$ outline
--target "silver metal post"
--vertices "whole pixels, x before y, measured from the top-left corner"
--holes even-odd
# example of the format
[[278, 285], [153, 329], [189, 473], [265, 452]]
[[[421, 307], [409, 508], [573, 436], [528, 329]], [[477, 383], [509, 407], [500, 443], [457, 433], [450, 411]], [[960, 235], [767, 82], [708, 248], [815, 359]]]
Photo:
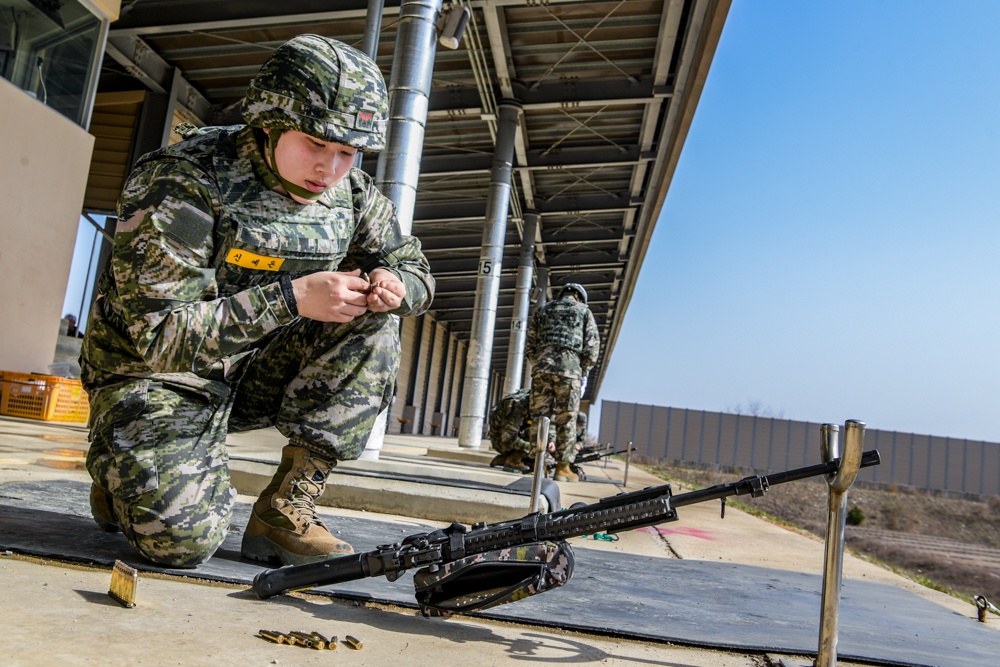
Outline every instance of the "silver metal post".
[[504, 389], [504, 396], [521, 390], [523, 365], [530, 301], [530, 294], [534, 264], [535, 236], [540, 212], [528, 209], [524, 214], [522, 241], [516, 280], [514, 303]]
[[398, 221], [403, 234], [411, 234], [417, 186], [419, 175], [437, 40], [436, 22], [443, 0], [403, 0], [400, 10], [395, 48], [389, 84], [389, 121], [386, 139], [386, 148], [378, 161], [376, 184], [379, 190], [396, 204]]
[[631, 456], [632, 448], [632, 444], [631, 440], [628, 444], [628, 449], [626, 459], [625, 472], [624, 474], [623, 487], [627, 487], [628, 483], [628, 477], [629, 473]]
[[546, 458], [547, 454], [548, 436], [550, 421], [548, 417], [541, 417], [536, 444], [537, 449], [536, 453], [532, 486], [531, 501], [529, 513], [537, 511], [539, 506], [541, 490], [541, 481], [545, 474]]
[[824, 462], [840, 459], [838, 471], [826, 477], [830, 488], [828, 522], [826, 540], [818, 655], [814, 667], [836, 667], [839, 619], [840, 594], [842, 577], [846, 518], [847, 492], [858, 474], [864, 444], [865, 422], [849, 419], [844, 426], [844, 446], [842, 454], [838, 444], [839, 426], [825, 423], [821, 427], [821, 445]]
[[604, 461], [604, 468], [606, 469], [607, 468], [610, 451], [611, 444], [609, 441], [607, 444], [606, 442]]
[[515, 100], [502, 100], [498, 105], [497, 137], [494, 152], [484, 225], [470, 340], [468, 349], [459, 433], [459, 447], [478, 449], [481, 445], [492, 358], [493, 342], [509, 202], [514, 144], [521, 111], [521, 104]]

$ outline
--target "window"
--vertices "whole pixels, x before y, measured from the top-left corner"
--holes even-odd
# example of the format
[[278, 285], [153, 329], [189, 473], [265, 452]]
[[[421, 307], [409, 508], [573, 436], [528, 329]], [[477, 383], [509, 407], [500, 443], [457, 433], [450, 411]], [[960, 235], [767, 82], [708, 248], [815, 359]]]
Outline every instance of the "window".
[[96, 79], [96, 57], [106, 23], [76, 0], [0, 0], [0, 75], [29, 94], [78, 124], [86, 126], [89, 120], [93, 84]]

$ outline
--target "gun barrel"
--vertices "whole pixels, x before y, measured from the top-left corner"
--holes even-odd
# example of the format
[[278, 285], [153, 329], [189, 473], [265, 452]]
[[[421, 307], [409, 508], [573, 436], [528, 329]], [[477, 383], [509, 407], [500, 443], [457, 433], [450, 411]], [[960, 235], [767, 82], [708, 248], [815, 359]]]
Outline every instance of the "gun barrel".
[[[765, 490], [771, 486], [833, 473], [837, 471], [839, 464], [839, 459], [829, 462], [792, 470], [773, 473], [763, 477], [750, 477], [733, 483], [717, 485], [703, 489], [673, 496], [670, 503], [675, 508], [736, 495], [744, 495], [751, 492], [750, 480], [760, 480]], [[863, 453], [860, 467], [869, 467], [880, 464], [880, 456], [877, 450], [872, 450]]]
[[352, 581], [370, 576], [367, 564], [367, 553], [348, 555], [314, 563], [265, 570], [254, 576], [253, 589], [258, 598], [265, 599], [288, 592]]

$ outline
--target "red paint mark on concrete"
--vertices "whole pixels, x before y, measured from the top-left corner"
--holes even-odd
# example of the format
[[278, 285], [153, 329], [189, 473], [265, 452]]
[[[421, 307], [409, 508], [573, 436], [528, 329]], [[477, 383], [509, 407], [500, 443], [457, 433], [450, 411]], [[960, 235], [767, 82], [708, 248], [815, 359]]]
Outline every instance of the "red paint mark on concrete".
[[663, 536], [673, 534], [689, 536], [708, 541], [718, 541], [718, 538], [713, 536], [710, 532], [701, 529], [690, 527], [686, 527], [668, 528], [656, 526], [652, 526], [639, 529], [641, 531], [656, 535]]

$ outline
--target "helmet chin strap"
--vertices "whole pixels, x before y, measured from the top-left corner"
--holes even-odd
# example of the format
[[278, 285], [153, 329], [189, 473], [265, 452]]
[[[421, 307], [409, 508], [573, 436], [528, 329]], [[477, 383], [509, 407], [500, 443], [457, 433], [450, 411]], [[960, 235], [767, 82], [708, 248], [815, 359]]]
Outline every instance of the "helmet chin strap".
[[317, 201], [323, 196], [324, 192], [317, 193], [290, 182], [283, 178], [278, 171], [275, 155], [275, 150], [278, 140], [283, 133], [283, 129], [271, 128], [269, 133], [267, 133], [267, 146], [270, 163], [269, 168], [288, 192], [301, 198], [312, 202]]

